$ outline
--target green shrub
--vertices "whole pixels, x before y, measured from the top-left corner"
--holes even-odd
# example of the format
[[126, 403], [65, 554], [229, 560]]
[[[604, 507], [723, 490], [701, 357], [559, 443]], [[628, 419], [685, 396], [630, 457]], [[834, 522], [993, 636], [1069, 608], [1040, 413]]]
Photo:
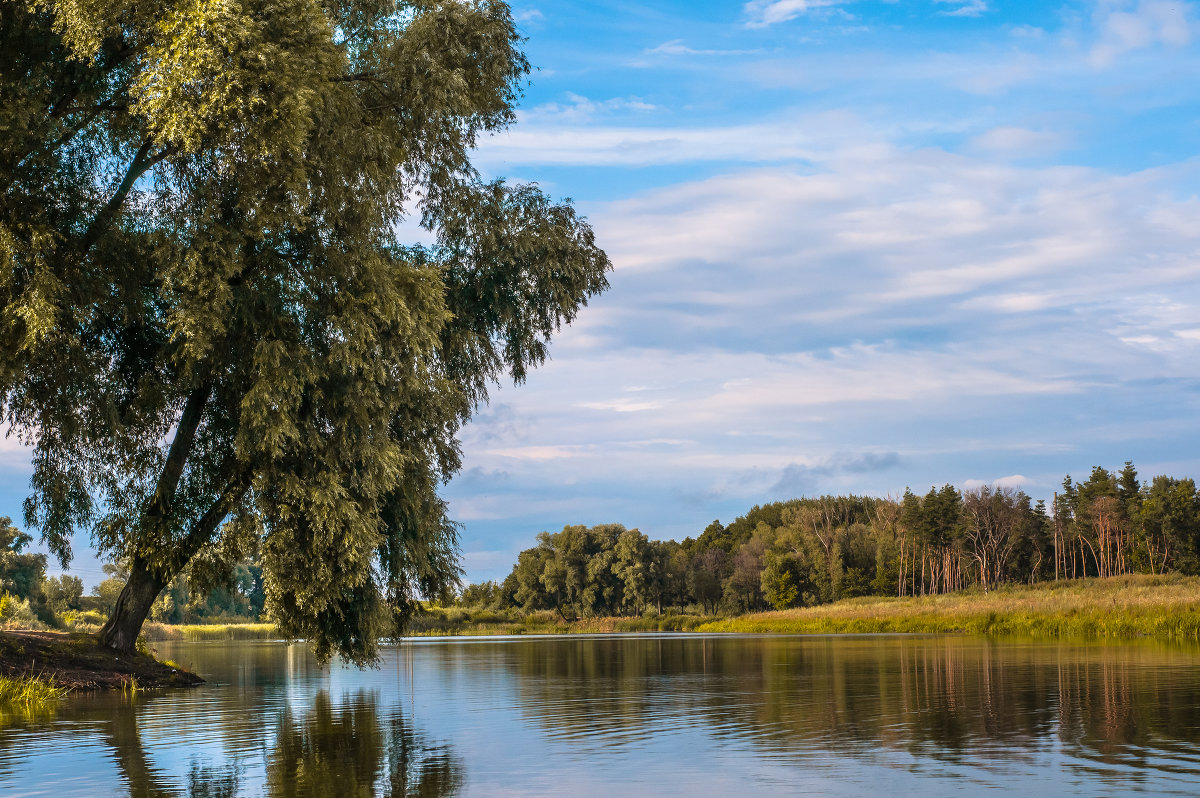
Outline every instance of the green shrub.
[[11, 629], [34, 629], [41, 630], [47, 627], [38, 619], [27, 598], [22, 599], [4, 592], [0, 597], [0, 627]]

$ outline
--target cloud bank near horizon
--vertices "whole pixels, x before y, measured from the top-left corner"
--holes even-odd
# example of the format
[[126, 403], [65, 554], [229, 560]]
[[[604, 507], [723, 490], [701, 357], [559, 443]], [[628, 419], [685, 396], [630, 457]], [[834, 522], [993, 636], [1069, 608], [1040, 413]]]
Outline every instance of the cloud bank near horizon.
[[[697, 535], [714, 517], [728, 521], [758, 503], [805, 494], [848, 492], [887, 495], [949, 482], [968, 488], [992, 482], [1047, 497], [1064, 476], [1133, 459], [1143, 474], [1200, 475], [1200, 164], [1194, 146], [1200, 88], [1184, 78], [1198, 69], [1196, 4], [1141, 0], [1077, 1], [1015, 9], [973, 0], [913, 2], [758, 0], [741, 3], [646, 3], [621, 14], [587, 4], [517, 7], [536, 71], [514, 129], [481, 142], [478, 161], [486, 174], [539, 181], [549, 193], [574, 196], [613, 260], [612, 287], [554, 340], [551, 359], [520, 387], [501, 387], [463, 433], [465, 469], [445, 490], [461, 529], [468, 579], [501, 578], [538, 531], [575, 523], [621, 522], [659, 538]], [[29, 458], [13, 440], [0, 441], [0, 514], [19, 516]]]

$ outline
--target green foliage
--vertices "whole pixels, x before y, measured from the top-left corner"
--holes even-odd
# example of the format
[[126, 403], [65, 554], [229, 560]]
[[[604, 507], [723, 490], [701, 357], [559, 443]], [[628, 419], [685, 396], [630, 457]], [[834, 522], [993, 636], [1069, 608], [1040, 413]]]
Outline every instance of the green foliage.
[[93, 588], [93, 594], [98, 600], [98, 609], [106, 615], [110, 614], [119, 596], [126, 585], [125, 581], [115, 577], [111, 577], [102, 581]]
[[76, 611], [82, 609], [82, 601], [84, 586], [81, 578], [64, 574], [57, 577], [46, 579], [43, 585], [43, 591], [50, 609], [55, 615], [61, 615], [69, 611]]
[[1117, 475], [1097, 466], [1083, 484], [1067, 478], [1051, 509], [1013, 488], [982, 486], [962, 493], [952, 486], [933, 487], [923, 497], [908, 490], [900, 500], [852, 496], [802, 498], [756, 507], [727, 526], [716, 520], [684, 543], [651, 541], [640, 532], [613, 525], [565, 527], [559, 534], [540, 533], [537, 547], [522, 551], [510, 576], [486, 593], [488, 606], [536, 611], [553, 610], [564, 625], [579, 618], [638, 615], [646, 610], [739, 614], [773, 607], [779, 610], [869, 596], [918, 596], [974, 589], [989, 591], [1059, 579], [1139, 573], [1200, 572], [1200, 495], [1193, 480], [1162, 476], [1140, 484], [1131, 462]]
[[105, 622], [107, 615], [96, 610], [74, 611], [69, 610], [60, 616], [61, 624], [68, 629], [91, 631], [97, 629]]
[[[32, 486], [25, 517], [65, 565], [75, 529], [89, 530], [102, 553], [128, 563], [127, 589], [101, 637], [111, 646], [128, 648], [162, 590], [188, 567], [200, 584], [258, 553], [261, 570], [253, 597], [287, 634], [310, 639], [319, 655], [371, 660], [375, 641], [411, 616], [419, 597], [445, 595], [458, 581], [456, 530], [436, 489], [460, 467], [457, 431], [505, 373], [518, 381], [545, 359], [548, 338], [606, 284], [607, 259], [570, 205], [552, 202], [534, 186], [482, 182], [469, 160], [476, 138], [509, 125], [528, 67], [509, 6], [499, 0], [420, 2], [281, 0], [140, 4], [124, 0], [45, 0], [0, 5], [0, 260], [0, 415], [34, 450]], [[397, 223], [418, 217], [437, 243], [417, 248], [397, 239]]]
[[[39, 554], [22, 554], [22, 549], [31, 542], [32, 537], [12, 525], [9, 517], [0, 517], [0, 591], [20, 598], [26, 610], [46, 617], [50, 615], [44, 591], [46, 556]], [[20, 618], [10, 618], [5, 622], [16, 623], [26, 620], [23, 613]]]
[[0, 595], [0, 626], [6, 628], [29, 629], [45, 629], [44, 625], [39, 619], [31, 606], [28, 598], [20, 598], [5, 592]]
[[762, 591], [768, 603], [776, 609], [786, 609], [798, 605], [801, 597], [800, 583], [801, 579], [799, 564], [794, 556], [780, 555], [773, 553], [767, 555], [765, 566], [761, 575]]
[[500, 586], [492, 581], [481, 583], [473, 583], [467, 586], [460, 592], [456, 602], [458, 606], [484, 608], [494, 606], [500, 599]]

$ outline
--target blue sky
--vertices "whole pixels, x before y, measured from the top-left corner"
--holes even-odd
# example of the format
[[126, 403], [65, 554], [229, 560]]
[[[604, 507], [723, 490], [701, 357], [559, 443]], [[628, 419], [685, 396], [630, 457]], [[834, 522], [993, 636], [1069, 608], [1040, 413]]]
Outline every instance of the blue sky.
[[[501, 578], [538, 531], [574, 523], [620, 522], [658, 538], [694, 536], [716, 517], [727, 522], [756, 503], [824, 492], [894, 494], [948, 482], [964, 487], [997, 480], [1048, 497], [1064, 476], [1133, 459], [1143, 474], [1200, 475], [1200, 199], [1200, 50], [1200, 10], [1195, 3], [1154, 0], [1048, 3], [960, 0], [583, 3], [514, 4], [534, 72], [513, 130], [482, 142], [477, 162], [488, 175], [536, 181], [552, 195], [573, 197], [613, 260], [612, 287], [554, 341], [551, 360], [520, 387], [501, 387], [464, 432], [465, 469], [445, 490], [461, 529], [468, 578]], [[29, 457], [10, 439], [0, 445], [0, 513], [19, 517]], [[82, 557], [78, 569], [88, 582], [99, 567]]]

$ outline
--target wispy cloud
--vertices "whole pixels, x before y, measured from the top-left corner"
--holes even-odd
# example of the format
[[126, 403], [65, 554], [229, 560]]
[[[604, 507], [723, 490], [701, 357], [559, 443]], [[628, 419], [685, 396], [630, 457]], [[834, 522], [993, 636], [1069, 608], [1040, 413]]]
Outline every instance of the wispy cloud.
[[697, 56], [734, 56], [753, 55], [762, 53], [762, 49], [697, 49], [686, 46], [681, 38], [665, 42], [653, 48], [647, 49], [643, 53], [650, 55]]
[[897, 452], [874, 453], [869, 452], [858, 454], [837, 453], [816, 464], [806, 464], [790, 463], [782, 469], [777, 480], [768, 490], [771, 495], [783, 498], [791, 498], [811, 494], [814, 490], [818, 490], [822, 480], [834, 475], [845, 473], [852, 474], [863, 474], [898, 468], [902, 463], [902, 459]]
[[972, 138], [969, 145], [975, 149], [986, 152], [1022, 157], [1046, 155], [1061, 150], [1065, 144], [1064, 136], [1054, 131], [1039, 131], [1013, 126], [998, 126]]
[[748, 18], [747, 27], [765, 27], [793, 19], [811, 11], [840, 5], [848, 0], [752, 0], [744, 5], [744, 12]]
[[530, 23], [541, 22], [545, 20], [545, 16], [542, 11], [536, 8], [527, 8], [523, 9], [514, 9], [514, 20], [519, 23]]
[[1098, 67], [1107, 66], [1119, 56], [1132, 51], [1155, 46], [1183, 47], [1191, 42], [1195, 25], [1192, 16], [1195, 9], [1193, 4], [1179, 0], [1138, 0], [1137, 4], [1124, 0], [1100, 0], [1094, 15], [1094, 24], [1099, 36], [1090, 53], [1091, 64]]
[[521, 115], [527, 119], [543, 123], [552, 122], [562, 124], [579, 124], [592, 121], [597, 115], [608, 114], [615, 112], [642, 112], [655, 110], [655, 106], [638, 97], [618, 97], [601, 100], [596, 100], [570, 92], [565, 92], [563, 101], [540, 104]]
[[515, 161], [538, 164], [629, 166], [709, 161], [754, 163], [805, 160], [848, 139], [868, 140], [873, 134], [863, 122], [850, 114], [837, 112], [789, 115], [776, 121], [760, 121], [741, 125], [719, 126], [635, 126], [591, 124], [582, 127], [554, 107], [553, 114], [538, 112], [527, 116], [527, 122], [483, 142], [480, 151], [481, 161]]
[[943, 4], [952, 4], [957, 7], [940, 12], [943, 16], [977, 17], [987, 12], [989, 8], [985, 0], [936, 0], [936, 2]]

